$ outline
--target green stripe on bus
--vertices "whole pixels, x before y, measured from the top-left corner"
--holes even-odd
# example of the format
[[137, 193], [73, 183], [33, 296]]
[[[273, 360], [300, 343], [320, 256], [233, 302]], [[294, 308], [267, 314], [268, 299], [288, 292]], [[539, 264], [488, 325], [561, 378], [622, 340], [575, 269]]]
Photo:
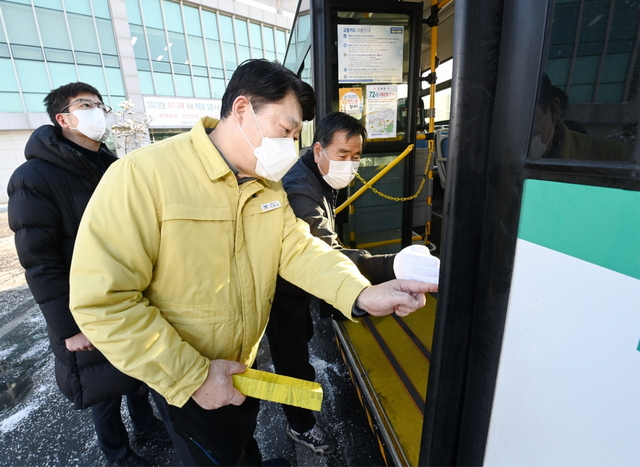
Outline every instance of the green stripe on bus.
[[521, 214], [518, 234], [519, 238], [624, 274], [640, 280], [640, 192], [608, 188], [535, 180], [525, 180]]

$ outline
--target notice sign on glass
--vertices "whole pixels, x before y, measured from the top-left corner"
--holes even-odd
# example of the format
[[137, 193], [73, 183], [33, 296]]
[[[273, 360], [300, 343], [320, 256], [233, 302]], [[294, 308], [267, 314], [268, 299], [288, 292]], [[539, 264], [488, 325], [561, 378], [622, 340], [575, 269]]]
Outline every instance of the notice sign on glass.
[[363, 110], [363, 98], [362, 93], [363, 91], [361, 87], [352, 87], [348, 88], [339, 88], [339, 95], [340, 111], [348, 114], [359, 120], [362, 118]]
[[404, 26], [358, 25], [338, 25], [338, 83], [402, 83], [403, 44], [404, 32]]
[[369, 138], [391, 138], [396, 136], [397, 132], [397, 85], [370, 85], [366, 86], [367, 99], [366, 104], [367, 109], [366, 116], [366, 128]]

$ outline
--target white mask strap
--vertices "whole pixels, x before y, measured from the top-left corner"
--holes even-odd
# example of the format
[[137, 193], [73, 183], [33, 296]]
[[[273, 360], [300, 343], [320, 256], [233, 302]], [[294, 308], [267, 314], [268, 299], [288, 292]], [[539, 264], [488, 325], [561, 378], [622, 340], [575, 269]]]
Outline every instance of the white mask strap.
[[236, 122], [241, 132], [251, 147], [255, 150], [255, 148], [250, 141], [244, 132], [241, 126]]
[[[324, 148], [322, 147], [321, 146], [322, 152], [327, 159], [328, 160], [329, 160], [329, 164], [331, 164], [331, 159], [328, 158], [328, 156], [326, 153]], [[322, 173], [322, 171], [321, 167], [320, 162], [317, 163], [319, 171], [322, 176], [326, 176], [327, 174]]]

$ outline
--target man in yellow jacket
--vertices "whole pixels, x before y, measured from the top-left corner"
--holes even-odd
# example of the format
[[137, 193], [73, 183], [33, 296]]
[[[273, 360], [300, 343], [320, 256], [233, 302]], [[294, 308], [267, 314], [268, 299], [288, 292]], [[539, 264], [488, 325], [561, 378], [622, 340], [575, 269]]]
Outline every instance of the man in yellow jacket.
[[253, 436], [259, 404], [256, 399], [246, 398], [233, 387], [231, 375], [242, 372], [253, 364], [269, 316], [277, 275], [332, 304], [350, 319], [362, 309], [375, 316], [395, 313], [403, 316], [425, 305], [424, 292], [436, 291], [436, 284], [395, 280], [372, 287], [347, 257], [310, 235], [308, 225], [294, 216], [279, 180], [297, 160], [294, 143], [301, 131], [302, 121], [314, 118], [315, 98], [312, 88], [278, 63], [251, 59], [237, 68], [222, 99], [221, 121], [205, 117], [189, 132], [143, 148], [112, 165], [92, 197], [80, 225], [71, 268], [71, 307], [78, 326], [119, 370], [143, 381], [166, 398], [177, 432], [186, 440], [192, 459], [180, 459], [184, 463], [203, 465], [261, 465], [261, 456]]

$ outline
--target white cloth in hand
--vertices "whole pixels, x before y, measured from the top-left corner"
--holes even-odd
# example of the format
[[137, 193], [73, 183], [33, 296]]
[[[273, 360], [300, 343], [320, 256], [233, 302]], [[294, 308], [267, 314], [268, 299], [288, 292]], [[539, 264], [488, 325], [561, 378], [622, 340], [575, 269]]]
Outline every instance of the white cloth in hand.
[[413, 280], [437, 284], [439, 280], [440, 260], [430, 254], [429, 249], [423, 245], [412, 245], [400, 251], [395, 257], [393, 267], [396, 278], [400, 279]]

